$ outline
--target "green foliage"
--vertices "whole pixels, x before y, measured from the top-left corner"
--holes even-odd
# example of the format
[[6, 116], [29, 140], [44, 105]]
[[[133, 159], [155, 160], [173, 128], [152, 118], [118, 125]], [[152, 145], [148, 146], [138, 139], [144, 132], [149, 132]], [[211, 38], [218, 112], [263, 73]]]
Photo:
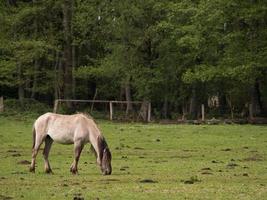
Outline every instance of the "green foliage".
[[[73, 68], [75, 87], [72, 92], [78, 97], [84, 99], [91, 99], [95, 93], [96, 87], [100, 99], [124, 99], [122, 90], [126, 85], [131, 87], [132, 100], [150, 100], [159, 112], [167, 101], [169, 109], [176, 113], [189, 106], [193, 88], [202, 89], [197, 95], [198, 104], [207, 102], [208, 98], [213, 95], [231, 96], [232, 102], [238, 102], [244, 105], [252, 102], [253, 96], [251, 89], [256, 82], [260, 84], [259, 88], [262, 107], [266, 107], [266, 91], [262, 88], [266, 87], [267, 39], [267, 6], [263, 1], [213, 0], [178, 0], [149, 0], [145, 1], [137, 0], [114, 1], [86, 0], [74, 0], [71, 9], [71, 42], [72, 50], [71, 57]], [[7, 1], [0, 4], [0, 87], [5, 95], [10, 95], [8, 90], [15, 90], [19, 87], [24, 89], [26, 97], [34, 96], [34, 91], [51, 99], [56, 98], [64, 98], [64, 65], [65, 45], [62, 1], [44, 0], [32, 2], [17, 0], [15, 5]], [[13, 99], [17, 95], [11, 95]]]
[[37, 116], [42, 114], [48, 112], [52, 111], [52, 108], [45, 104], [32, 99], [24, 99], [23, 104], [16, 99], [8, 99], [4, 101], [4, 112], [2, 113], [0, 113], [0, 117], [15, 118], [21, 120], [32, 120], [32, 118], [36, 118]]

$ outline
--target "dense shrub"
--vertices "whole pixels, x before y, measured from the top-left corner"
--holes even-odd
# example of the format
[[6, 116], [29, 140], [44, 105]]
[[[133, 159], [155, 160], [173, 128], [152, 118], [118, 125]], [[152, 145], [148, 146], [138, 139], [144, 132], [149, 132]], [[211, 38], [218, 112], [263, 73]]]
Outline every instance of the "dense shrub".
[[24, 99], [23, 103], [15, 99], [8, 99], [4, 100], [4, 112], [2, 113], [0, 113], [0, 115], [5, 116], [16, 116], [21, 119], [32, 118], [34, 118], [46, 112], [52, 111], [52, 109], [47, 105], [37, 101], [33, 99]]

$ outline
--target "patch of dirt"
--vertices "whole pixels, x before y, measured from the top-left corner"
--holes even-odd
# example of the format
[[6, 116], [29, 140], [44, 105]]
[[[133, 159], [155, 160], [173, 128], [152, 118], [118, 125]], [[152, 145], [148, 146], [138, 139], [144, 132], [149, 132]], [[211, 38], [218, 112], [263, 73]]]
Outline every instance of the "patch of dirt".
[[134, 147], [135, 150], [144, 150], [144, 148], [138, 147]]
[[160, 161], [155, 161], [155, 163], [165, 163], [169, 161], [167, 160], [158, 160]]
[[224, 163], [222, 161], [214, 160], [210, 161], [213, 163]]
[[22, 161], [18, 161], [17, 164], [26, 165], [31, 164], [31, 162], [27, 160], [20, 160]]
[[28, 174], [25, 172], [21, 172], [15, 171], [17, 172], [13, 172], [10, 174]]
[[103, 179], [99, 181], [104, 181], [104, 182], [108, 181], [112, 181], [116, 182], [117, 181], [121, 181], [118, 179]]
[[201, 169], [202, 171], [211, 170], [211, 168], [207, 167], [208, 168], [203, 168]]
[[207, 175], [213, 175], [213, 173], [206, 171], [205, 171], [200, 174]]
[[170, 158], [176, 158], [183, 159], [192, 157], [192, 155], [181, 155], [179, 156], [170, 156]]
[[139, 156], [139, 158], [144, 159], [142, 158], [146, 158], [143, 156]]
[[3, 200], [10, 200], [14, 198], [9, 196], [8, 196], [0, 195], [0, 199]]
[[181, 180], [181, 182], [183, 182], [185, 184], [193, 184], [199, 182], [201, 182], [201, 180], [196, 177], [198, 176], [192, 176], [190, 179], [186, 180]]
[[11, 155], [13, 157], [20, 157], [22, 155], [20, 153], [16, 153]]
[[17, 151], [15, 150], [9, 150], [6, 152], [11, 153], [17, 153]]
[[226, 167], [232, 169], [240, 165], [237, 165], [239, 164], [234, 163], [228, 163]]
[[141, 183], [158, 183], [158, 182], [151, 179], [144, 179], [139, 181]]
[[79, 196], [76, 196], [72, 199], [75, 200], [84, 200], [84, 198]]
[[222, 151], [232, 151], [232, 149], [228, 148], [224, 149], [220, 150]]
[[202, 173], [200, 174], [207, 175], [213, 175], [212, 171], [211, 173], [212, 169], [208, 167], [204, 168], [201, 169]]
[[262, 155], [261, 157], [259, 154], [256, 154], [254, 155], [243, 159], [242, 161], [263, 161]]
[[188, 152], [198, 152], [198, 150], [192, 150], [188, 149], [184, 149], [181, 151]]

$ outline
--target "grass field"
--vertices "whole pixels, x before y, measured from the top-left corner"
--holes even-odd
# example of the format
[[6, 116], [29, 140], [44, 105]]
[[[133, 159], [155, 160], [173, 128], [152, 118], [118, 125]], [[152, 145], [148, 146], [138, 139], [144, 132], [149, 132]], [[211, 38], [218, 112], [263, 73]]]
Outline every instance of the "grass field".
[[95, 158], [89, 151], [89, 145], [87, 145], [82, 153], [79, 165], [79, 175], [70, 175], [69, 168], [73, 158], [72, 145], [53, 144], [50, 156], [50, 162], [54, 175], [45, 175], [41, 151], [38, 155], [36, 173], [32, 174], [28, 170], [31, 154], [32, 138], [31, 129], [33, 120], [20, 120], [20, 118], [0, 117], [0, 199], [83, 199], [197, 199], [267, 199], [267, 126], [237, 125], [182, 125], [134, 124], [113, 123], [105, 121], [98, 121], [99, 125], [108, 142], [113, 158], [112, 162], [113, 172], [111, 176], [102, 176], [95, 162]]

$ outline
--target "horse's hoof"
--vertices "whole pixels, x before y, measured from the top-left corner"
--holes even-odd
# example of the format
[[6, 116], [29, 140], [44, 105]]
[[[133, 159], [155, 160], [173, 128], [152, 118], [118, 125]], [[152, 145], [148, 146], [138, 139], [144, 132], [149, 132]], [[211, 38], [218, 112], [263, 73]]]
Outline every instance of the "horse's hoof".
[[78, 175], [78, 171], [72, 171], [70, 172], [74, 175]]
[[46, 168], [45, 173], [49, 174], [53, 174], [53, 173], [51, 169], [47, 169]]
[[73, 175], [77, 175], [78, 173], [78, 171], [74, 169], [71, 168], [70, 171]]
[[29, 170], [30, 172], [35, 173], [35, 168], [30, 167]]

